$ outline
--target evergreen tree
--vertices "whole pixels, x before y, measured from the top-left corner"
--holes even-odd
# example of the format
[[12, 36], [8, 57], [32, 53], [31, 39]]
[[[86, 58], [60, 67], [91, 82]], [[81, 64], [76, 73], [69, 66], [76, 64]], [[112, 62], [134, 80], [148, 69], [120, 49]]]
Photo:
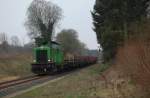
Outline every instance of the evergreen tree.
[[98, 42], [102, 47], [103, 48], [103, 52], [104, 60], [107, 61], [111, 59], [115, 56], [116, 52], [118, 46], [123, 43], [123, 41], [129, 37], [129, 34], [128, 29], [131, 23], [138, 22], [140, 22], [142, 19], [147, 17], [148, 10], [147, 10], [149, 6], [149, 2], [150, 0], [96, 0], [96, 2], [94, 6], [94, 9], [92, 13], [93, 18], [94, 30], [95, 31], [97, 36]]

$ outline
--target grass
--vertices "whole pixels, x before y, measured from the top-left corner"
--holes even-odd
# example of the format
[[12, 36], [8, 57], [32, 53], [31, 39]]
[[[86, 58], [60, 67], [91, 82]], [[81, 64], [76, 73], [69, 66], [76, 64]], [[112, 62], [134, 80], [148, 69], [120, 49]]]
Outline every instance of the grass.
[[28, 54], [17, 54], [19, 55], [7, 56], [0, 57], [0, 80], [4, 80], [2, 79], [5, 78], [9, 79], [10, 76], [10, 78], [13, 77], [20, 77], [25, 76], [31, 74], [30, 68], [30, 64], [32, 59], [30, 55]]
[[73, 73], [66, 77], [58, 81], [50, 83], [47, 85], [31, 91], [15, 97], [13, 98], [97, 98], [98, 94], [100, 94], [99, 91], [104, 88], [103, 83], [100, 79], [100, 74], [99, 70], [97, 73], [97, 69], [98, 69], [102, 71], [107, 67], [100, 67], [100, 65], [94, 65], [87, 68], [83, 69], [79, 72], [77, 72]]
[[[119, 84], [122, 82], [119, 82], [120, 80], [115, 79], [116, 82], [112, 83], [113, 84], [107, 87], [106, 86], [106, 82], [102, 79], [101, 74], [101, 73], [109, 67], [109, 65], [100, 65], [96, 64], [96, 65], [91, 66], [76, 72], [70, 74], [64, 78], [57, 81], [51, 82], [47, 85], [38, 88], [25, 93], [24, 94], [13, 97], [14, 98], [147, 98], [145, 97], [141, 97], [139, 96], [140, 92], [135, 92], [136, 90], [135, 86], [126, 82], [123, 84]], [[111, 73], [112, 72], [108, 73], [106, 73], [110, 75]], [[105, 73], [104, 71], [103, 75]]]
[[96, 67], [91, 70], [92, 72], [92, 74], [101, 74], [110, 67], [110, 64], [102, 64], [98, 67]]
[[[105, 75], [107, 80], [110, 77], [106, 77], [112, 74], [112, 73], [108, 72], [111, 70], [106, 71], [106, 74], [104, 71], [110, 67], [109, 64], [100, 64], [102, 65], [97, 64], [86, 68], [79, 70], [81, 71], [74, 72], [59, 80], [51, 82], [49, 84], [38, 88], [27, 92], [21, 95], [19, 95], [12, 98], [143, 98], [141, 97], [134, 97], [131, 95], [135, 95], [139, 93], [133, 94], [135, 89], [134, 85], [130, 83], [124, 84], [118, 87], [115, 86], [119, 85], [121, 84], [116, 84], [118, 80], [112, 76], [111, 78], [115, 79], [116, 82], [112, 83], [111, 82], [111, 86], [106, 86], [107, 84], [105, 80], [103, 78]], [[3, 60], [3, 64], [7, 65], [7, 67], [5, 66], [4, 65], [5, 71], [1, 69], [0, 68], [0, 73], [4, 74], [2, 75], [15, 76], [23, 76], [29, 74], [30, 74], [30, 68], [29, 66], [30, 62], [29, 57], [24, 55], [23, 57], [21, 56], [11, 59]], [[11, 66], [8, 65], [11, 64]], [[1, 68], [3, 67], [1, 66], [0, 66]], [[2, 63], [1, 61], [0, 64]], [[122, 97], [117, 97], [120, 96]]]

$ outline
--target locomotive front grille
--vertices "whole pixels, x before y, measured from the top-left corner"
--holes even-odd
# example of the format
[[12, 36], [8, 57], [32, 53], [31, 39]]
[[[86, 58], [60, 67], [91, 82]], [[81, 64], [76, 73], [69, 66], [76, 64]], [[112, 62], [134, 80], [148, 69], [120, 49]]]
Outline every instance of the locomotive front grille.
[[37, 50], [36, 53], [36, 59], [37, 63], [39, 63], [42, 64], [40, 63], [44, 64], [48, 62], [47, 50]]

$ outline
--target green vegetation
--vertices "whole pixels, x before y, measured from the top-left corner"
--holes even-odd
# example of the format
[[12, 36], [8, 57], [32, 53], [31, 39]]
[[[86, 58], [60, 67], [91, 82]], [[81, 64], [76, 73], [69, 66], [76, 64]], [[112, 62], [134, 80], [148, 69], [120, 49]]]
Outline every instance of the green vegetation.
[[[141, 23], [143, 19], [147, 19], [147, 15], [149, 14], [148, 6], [149, 8], [149, 3], [148, 3], [150, 0], [106, 0], [96, 0], [95, 7], [94, 5], [94, 10], [92, 13], [93, 18], [94, 30], [96, 32], [98, 41], [100, 45], [101, 45], [103, 49], [103, 53], [104, 61], [106, 61], [106, 62], [114, 58], [117, 52], [117, 48], [121, 45], [123, 45], [124, 41], [126, 40], [133, 35], [133, 33], [131, 27], [132, 24], [139, 24]], [[137, 32], [136, 34], [138, 34]]]
[[98, 67], [96, 67], [91, 70], [91, 73], [94, 74], [100, 74], [100, 75], [106, 70], [110, 67], [110, 64], [102, 64]]
[[61, 45], [63, 49], [65, 56], [67, 53], [76, 55], [79, 54], [77, 55], [81, 54], [80, 55], [84, 53], [86, 49], [85, 44], [81, 42], [78, 38], [78, 32], [72, 29], [66, 29], [62, 30], [59, 34], [58, 32], [56, 39], [58, 43], [59, 42]]
[[[127, 77], [133, 79], [130, 81], [135, 81], [136, 85], [140, 85], [141, 89], [144, 88], [141, 93], [144, 94], [145, 92], [150, 93], [150, 65], [150, 53], [150, 39], [150, 28], [149, 30], [150, 24], [150, 0], [100, 0], [96, 0], [96, 1], [93, 12], [92, 13], [93, 18], [94, 30], [96, 33], [99, 44], [102, 46], [103, 50], [103, 55], [105, 63], [109, 61], [111, 61], [115, 62], [115, 66], [111, 66], [116, 68], [119, 73], [120, 77]], [[149, 95], [148, 97], [145, 98], [149, 98]]]

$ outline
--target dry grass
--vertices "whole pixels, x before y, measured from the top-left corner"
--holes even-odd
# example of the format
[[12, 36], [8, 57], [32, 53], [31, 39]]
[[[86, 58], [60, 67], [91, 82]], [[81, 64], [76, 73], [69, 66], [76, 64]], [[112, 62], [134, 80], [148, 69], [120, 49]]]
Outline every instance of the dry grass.
[[139, 84], [144, 89], [149, 89], [150, 85], [150, 43], [148, 42], [147, 42], [140, 40], [136, 40], [132, 41], [128, 41], [125, 45], [125, 46], [119, 49], [117, 56], [117, 67], [120, 71], [121, 72], [125, 75], [131, 77], [134, 83]]
[[[99, 65], [94, 65], [77, 72], [73, 73], [69, 76], [65, 77], [65, 78], [58, 81], [53, 82], [45, 86], [26, 93], [25, 94], [14, 97], [14, 98], [144, 98], [139, 96], [137, 97], [135, 96], [137, 96], [136, 91], [135, 93], [136, 88], [134, 85], [130, 84], [129, 83], [126, 79], [119, 79], [118, 77], [118, 73], [112, 68], [103, 73], [103, 76], [99, 69], [102, 67]], [[104, 78], [105, 76], [105, 80]]]
[[[24, 76], [30, 74], [31, 74], [30, 69], [30, 65], [32, 58], [31, 54], [14, 54], [16, 55], [12, 54], [14, 55], [4, 55], [0, 57], [0, 80], [11, 79], [13, 77], [17, 77]], [[11, 78], [8, 78], [9, 77]]]
[[11, 81], [9, 80], [14, 80], [19, 78], [19, 76], [13, 76], [5, 75], [1, 75], [0, 78], [0, 82]]

